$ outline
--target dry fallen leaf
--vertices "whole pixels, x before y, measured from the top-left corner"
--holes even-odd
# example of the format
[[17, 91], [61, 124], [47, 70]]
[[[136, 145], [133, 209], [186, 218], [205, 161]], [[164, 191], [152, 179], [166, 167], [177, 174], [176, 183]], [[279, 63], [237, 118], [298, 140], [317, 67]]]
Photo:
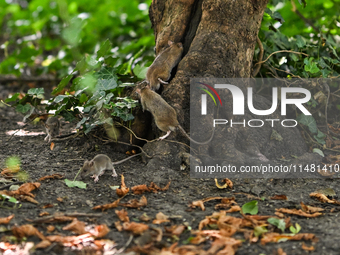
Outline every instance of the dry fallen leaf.
[[314, 246], [306, 246], [305, 243], [302, 243], [302, 249], [308, 251], [314, 251], [315, 250]]
[[133, 234], [140, 234], [147, 230], [150, 227], [147, 225], [142, 223], [130, 222], [124, 222], [123, 224], [123, 228], [124, 230], [133, 232]]
[[55, 145], [52, 141], [50, 145], [50, 150], [53, 150], [55, 146]]
[[36, 245], [35, 244], [35, 249], [44, 249], [50, 246], [51, 244], [51, 242], [47, 240], [42, 240], [41, 242]]
[[56, 228], [52, 225], [50, 225], [46, 227], [47, 231], [50, 233], [54, 231], [55, 229]]
[[121, 176], [121, 185], [120, 189], [116, 189], [116, 193], [119, 197], [123, 197], [124, 196], [129, 192], [129, 188], [127, 188], [127, 186], [125, 184], [124, 178], [125, 180], [123, 173]]
[[305, 205], [303, 202], [300, 202], [301, 207], [304, 212], [310, 213], [321, 212], [325, 210], [322, 208]]
[[7, 217], [1, 218], [0, 219], [0, 224], [7, 224], [12, 220], [10, 219], [14, 218], [14, 214], [11, 215]]
[[220, 200], [222, 201], [223, 199], [227, 199], [229, 198], [219, 197], [210, 197], [200, 200], [195, 201], [190, 204], [192, 205], [188, 205], [192, 208], [196, 208], [196, 206], [199, 206], [203, 212], [205, 210], [204, 203], [205, 202], [207, 202], [213, 200]]
[[229, 187], [231, 189], [233, 188], [233, 184], [232, 181], [227, 178], [226, 178], [221, 181], [225, 183], [225, 184], [221, 186], [218, 182], [217, 178], [215, 178], [215, 183], [216, 187], [220, 189], [224, 189]]
[[57, 173], [57, 174], [50, 175], [42, 177], [39, 179], [37, 180], [39, 181], [43, 181], [49, 179], [61, 179], [65, 177], [64, 175], [60, 174]]
[[0, 174], [6, 176], [13, 176], [13, 174], [18, 173], [20, 170], [20, 165], [16, 165], [11, 167], [5, 168], [4, 168], [2, 172]]
[[307, 213], [301, 210], [302, 209], [297, 210], [299, 209], [292, 209], [282, 208], [278, 208], [280, 209], [275, 209], [277, 212], [282, 213], [291, 214], [305, 217], [312, 218], [317, 217], [321, 215], [323, 214], [319, 212], [312, 213], [314, 214]]
[[51, 208], [53, 207], [53, 204], [47, 204], [43, 206], [42, 209]]
[[277, 252], [277, 255], [286, 255], [288, 254], [284, 252], [282, 248], [279, 248]]
[[277, 233], [267, 233], [265, 234], [264, 234], [261, 240], [261, 244], [264, 245], [270, 242], [275, 242], [275, 243], [279, 242], [283, 240], [311, 240], [316, 243], [317, 239], [314, 234], [308, 233], [300, 233], [293, 235], [288, 235]]
[[167, 218], [169, 217], [165, 215], [161, 212], [160, 212], [156, 214], [156, 219], [152, 221], [154, 222], [151, 223], [156, 224], [160, 224], [165, 222], [169, 222], [171, 221]]
[[120, 221], [117, 221], [114, 223], [116, 228], [119, 232], [123, 230], [123, 228]]
[[110, 230], [105, 223], [101, 225], [99, 225], [95, 226], [95, 229], [90, 231], [90, 232], [93, 236], [97, 238], [101, 238], [108, 234]]
[[43, 240], [46, 238], [32, 225], [28, 224], [26, 225], [18, 226], [14, 226], [11, 228], [13, 235], [19, 238], [28, 237], [33, 235], [38, 237]]
[[182, 225], [176, 226], [178, 225], [173, 225], [170, 227], [166, 227], [166, 226], [164, 227], [166, 231], [167, 232], [173, 234], [171, 235], [175, 235], [179, 237], [183, 232], [186, 228], [186, 226]]
[[120, 206], [122, 206], [130, 208], [136, 208], [143, 207], [147, 205], [147, 200], [145, 196], [142, 196], [140, 200], [139, 201], [136, 199], [132, 199], [130, 200], [126, 203], [119, 203]]
[[168, 190], [171, 183], [171, 181], [163, 188], [161, 188], [158, 186], [153, 182], [150, 183], [149, 187], [148, 187], [150, 191], [157, 193], [159, 191], [164, 191]]
[[43, 213], [42, 211], [39, 215], [40, 217], [45, 216], [47, 216], [51, 214], [45, 211]]
[[92, 210], [99, 210], [99, 209], [103, 211], [108, 209], [117, 207], [121, 199], [118, 199], [112, 203], [108, 204], [100, 205], [93, 207]]
[[287, 196], [285, 195], [275, 195], [272, 197], [270, 197], [270, 199], [275, 200], [287, 200]]
[[27, 195], [32, 197], [36, 197], [31, 193], [30, 192], [40, 187], [41, 184], [37, 182], [35, 183], [25, 183], [20, 186], [18, 190], [14, 191], [13, 192], [14, 195]]
[[310, 194], [310, 197], [314, 197], [321, 202], [325, 203], [338, 204], [339, 206], [340, 202], [334, 199], [331, 199], [327, 198], [327, 196], [323, 194], [314, 192]]
[[196, 201], [192, 202], [192, 205], [191, 203], [190, 207], [195, 208], [197, 206], [199, 206], [203, 212], [204, 210], [205, 212], [205, 207], [203, 201], [201, 200]]
[[142, 185], [140, 185], [132, 187], [131, 190], [135, 195], [139, 195], [144, 193], [145, 192], [150, 192], [149, 188], [144, 184]]
[[85, 222], [81, 221], [77, 220], [79, 219], [74, 218], [72, 222], [66, 226], [61, 229], [66, 230], [68, 230], [74, 232], [76, 234], [81, 235], [87, 233], [87, 231], [85, 229]]
[[123, 209], [119, 211], [117, 210], [115, 210], [115, 212], [119, 218], [122, 222], [129, 222], [128, 212], [124, 209]]

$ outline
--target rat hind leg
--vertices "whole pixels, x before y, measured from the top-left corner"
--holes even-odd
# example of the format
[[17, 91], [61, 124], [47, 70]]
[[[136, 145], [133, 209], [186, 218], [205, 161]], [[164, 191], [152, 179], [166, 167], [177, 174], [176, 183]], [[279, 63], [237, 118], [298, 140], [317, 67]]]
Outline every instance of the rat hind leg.
[[118, 176], [113, 166], [113, 164], [109, 170], [112, 170], [112, 175], [113, 177], [117, 177]]

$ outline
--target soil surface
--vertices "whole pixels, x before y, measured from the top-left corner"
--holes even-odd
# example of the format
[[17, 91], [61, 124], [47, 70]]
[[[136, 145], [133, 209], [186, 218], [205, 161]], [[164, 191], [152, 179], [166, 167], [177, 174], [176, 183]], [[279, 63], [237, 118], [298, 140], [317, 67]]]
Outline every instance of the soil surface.
[[[325, 209], [324, 214], [315, 218], [308, 218], [292, 215], [285, 215], [291, 218], [291, 224], [298, 223], [301, 227], [300, 233], [312, 233], [319, 239], [315, 244], [310, 241], [290, 241], [261, 245], [260, 241], [252, 243], [244, 239], [242, 232], [232, 236], [243, 241], [235, 254], [278, 254], [278, 248], [282, 248], [286, 254], [340, 254], [340, 229], [339, 205], [321, 203], [308, 195], [316, 190], [330, 188], [339, 194], [340, 190], [337, 179], [241, 179], [233, 180], [233, 189], [218, 189], [213, 179], [191, 179], [189, 170], [169, 169], [159, 166], [159, 170], [151, 172], [146, 168], [140, 157], [135, 158], [115, 167], [118, 177], [113, 179], [111, 171], [106, 171], [96, 184], [90, 177], [83, 181], [88, 184], [86, 189], [67, 187], [64, 180], [52, 179], [40, 181], [41, 186], [32, 192], [39, 204], [22, 202], [19, 209], [12, 210], [4, 208], [0, 208], [0, 218], [15, 214], [14, 218], [5, 227], [10, 231], [0, 232], [1, 241], [12, 235], [10, 230], [12, 226], [17, 225], [32, 224], [27, 219], [37, 219], [42, 212], [47, 212], [51, 215], [58, 213], [76, 213], [99, 214], [94, 217], [90, 216], [76, 217], [88, 224], [106, 224], [110, 230], [105, 239], [113, 240], [117, 245], [117, 249], [126, 248], [123, 253], [127, 252], [138, 244], [142, 246], [148, 243], [153, 238], [150, 234], [135, 235], [130, 243], [128, 241], [131, 235], [128, 231], [117, 231], [114, 223], [120, 220], [114, 211], [123, 209], [122, 205], [105, 211], [91, 210], [95, 206], [112, 202], [118, 199], [116, 192], [110, 186], [120, 185], [120, 175], [123, 173], [127, 187], [154, 182], [162, 188], [171, 180], [170, 189], [156, 193], [146, 193], [142, 194], [147, 198], [147, 206], [136, 209], [126, 208], [131, 221], [141, 222], [138, 218], [144, 214], [154, 219], [157, 213], [161, 212], [171, 217], [169, 222], [158, 225], [147, 223], [150, 227], [161, 228], [182, 224], [188, 227], [177, 239], [164, 235], [161, 241], [154, 245], [159, 248], [167, 247], [178, 241], [178, 246], [183, 245], [192, 235], [189, 229], [198, 229], [199, 222], [216, 211], [214, 207], [219, 201], [210, 201], [205, 203], [205, 212], [198, 207], [194, 208], [188, 207], [192, 202], [209, 197], [235, 197], [235, 201], [241, 206], [247, 202], [258, 199], [259, 215], [268, 215], [275, 216], [275, 208], [281, 208], [300, 209], [300, 202]], [[17, 135], [11, 136], [5, 133], [11, 130], [16, 130], [22, 128], [17, 124], [22, 120], [22, 116], [16, 113], [13, 109], [0, 105], [0, 160], [1, 168], [5, 168], [5, 160], [9, 157], [14, 155], [19, 157], [21, 161], [21, 169], [27, 173], [28, 179], [24, 182], [37, 182], [41, 177], [58, 173], [63, 175], [68, 179], [72, 181], [85, 159], [90, 159], [99, 153], [107, 154], [114, 162], [128, 157], [121, 153], [114, 152], [114, 144], [105, 144], [100, 140], [91, 140], [84, 138], [78, 138], [55, 143], [54, 149], [50, 150], [50, 144], [44, 141], [45, 135], [21, 136]], [[46, 229], [47, 225], [52, 225], [56, 228], [52, 234], [70, 236], [74, 233], [61, 229], [71, 222], [53, 222], [33, 225], [46, 236], [51, 235]], [[79, 251], [58, 245], [52, 245], [48, 248], [32, 251], [33, 254], [80, 254]], [[24, 130], [32, 132], [43, 132], [42, 126], [29, 125]], [[10, 179], [1, 177], [0, 189], [18, 179]], [[134, 198], [139, 200], [142, 196], [129, 193], [121, 202], [126, 202]], [[286, 195], [288, 200], [275, 200], [269, 199], [275, 195]], [[310, 252], [302, 249], [303, 242], [308, 246], [314, 246], [315, 250]], [[39, 243], [40, 239], [34, 236], [26, 239], [30, 242]], [[209, 249], [211, 242], [208, 240], [199, 247]], [[240, 212], [234, 212], [229, 215], [242, 218]], [[52, 208], [42, 208], [48, 204], [53, 204]], [[4, 206], [13, 206], [8, 201]], [[285, 233], [290, 233], [289, 229], [285, 229]]]

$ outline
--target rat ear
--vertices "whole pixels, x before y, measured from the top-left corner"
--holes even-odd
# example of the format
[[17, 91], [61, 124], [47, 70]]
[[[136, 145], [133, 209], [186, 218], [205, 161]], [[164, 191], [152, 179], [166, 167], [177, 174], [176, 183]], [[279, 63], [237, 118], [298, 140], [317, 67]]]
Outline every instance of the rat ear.
[[141, 90], [138, 88], [137, 90], [136, 88], [136, 93], [140, 95], [141, 94]]
[[91, 166], [92, 167], [94, 163], [94, 161], [90, 161], [89, 166]]
[[169, 40], [168, 39], [168, 44], [170, 47], [173, 43], [174, 45], [174, 42]]

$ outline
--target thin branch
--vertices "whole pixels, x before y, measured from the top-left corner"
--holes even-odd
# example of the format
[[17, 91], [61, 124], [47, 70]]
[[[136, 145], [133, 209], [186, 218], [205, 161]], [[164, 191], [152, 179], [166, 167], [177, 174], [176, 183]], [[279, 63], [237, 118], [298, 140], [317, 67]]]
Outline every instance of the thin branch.
[[297, 54], [302, 55], [304, 55], [308, 57], [309, 55], [305, 53], [293, 51], [291, 50], [279, 50], [281, 51], [277, 51], [272, 53], [263, 61], [256, 63], [255, 66], [258, 65], [259, 65], [266, 62], [271, 56], [278, 53], [282, 53], [284, 52]]
[[260, 63], [263, 59], [264, 49], [261, 41], [257, 35], [257, 43], [260, 50], [259, 55], [258, 61], [260, 64], [256, 66], [256, 65], [255, 63], [254, 68], [255, 66], [257, 67], [253, 69], [252, 77], [253, 76], [254, 78], [258, 73], [261, 67], [261, 63]]
[[320, 33], [320, 29], [317, 28], [309, 19], [305, 18], [301, 12], [298, 11], [300, 10], [297, 10], [296, 6], [293, 0], [291, 1], [292, 7], [292, 11], [298, 15], [304, 22], [310, 25], [313, 29], [319, 33]]

